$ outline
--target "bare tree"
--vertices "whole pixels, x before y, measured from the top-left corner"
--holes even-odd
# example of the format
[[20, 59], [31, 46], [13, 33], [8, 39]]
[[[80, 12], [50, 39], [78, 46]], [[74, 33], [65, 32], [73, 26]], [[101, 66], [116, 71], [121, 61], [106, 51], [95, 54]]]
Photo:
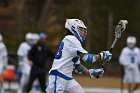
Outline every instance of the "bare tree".
[[108, 19], [108, 39], [107, 48], [109, 49], [112, 42], [112, 38], [113, 30], [113, 16], [112, 12], [109, 12]]
[[82, 2], [84, 9], [83, 7], [83, 12], [82, 13], [84, 14], [82, 14], [85, 19], [87, 23], [88, 31], [87, 43], [85, 45], [86, 48], [89, 52], [91, 50], [91, 46], [92, 34], [92, 29], [91, 31], [92, 26], [91, 15], [91, 9], [90, 0], [82, 0]]
[[44, 5], [43, 9], [40, 16], [38, 24], [38, 30], [41, 31], [43, 30], [45, 21], [47, 21], [48, 13], [51, 1], [52, 0], [46, 0], [45, 4]]
[[17, 34], [18, 40], [21, 36], [21, 32], [23, 28], [24, 24], [23, 26], [24, 21], [23, 23], [24, 19], [23, 21], [24, 17], [24, 12], [23, 14], [24, 7], [26, 0], [19, 0], [18, 11], [18, 20], [17, 24], [18, 22], [17, 30]]

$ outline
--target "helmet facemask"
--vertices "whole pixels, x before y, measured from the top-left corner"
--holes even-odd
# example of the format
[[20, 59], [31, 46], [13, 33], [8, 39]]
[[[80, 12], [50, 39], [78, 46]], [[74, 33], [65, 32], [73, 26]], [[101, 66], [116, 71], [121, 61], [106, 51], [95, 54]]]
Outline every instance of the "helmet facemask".
[[31, 33], [27, 33], [25, 37], [26, 42], [30, 45], [33, 45], [33, 34]]
[[67, 19], [65, 24], [65, 28], [66, 28], [74, 35], [81, 41], [79, 42], [83, 42], [85, 39], [87, 35], [87, 29], [83, 22], [81, 20], [77, 19]]
[[127, 46], [132, 49], [133, 48], [135, 47], [135, 44], [133, 43], [127, 43]]
[[133, 36], [129, 36], [127, 39], [127, 46], [132, 49], [135, 47], [136, 43], [136, 38]]
[[78, 30], [81, 36], [83, 41], [86, 39], [87, 35], [87, 28], [79, 27], [77, 27]]

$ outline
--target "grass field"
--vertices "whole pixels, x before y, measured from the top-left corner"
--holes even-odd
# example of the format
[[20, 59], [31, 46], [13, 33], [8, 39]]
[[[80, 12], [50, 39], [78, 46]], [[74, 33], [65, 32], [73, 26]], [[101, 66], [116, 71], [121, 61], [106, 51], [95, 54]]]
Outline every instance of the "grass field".
[[96, 87], [111, 88], [120, 88], [121, 82], [121, 78], [109, 77], [102, 77], [98, 79], [94, 78], [91, 78], [87, 76], [81, 76], [83, 75], [79, 76], [74, 76], [77, 81], [84, 87]]
[[[127, 86], [123, 85], [123, 90], [121, 90], [121, 78], [115, 77], [105, 77], [105, 76], [98, 79], [94, 78], [86, 77], [88, 76], [84, 76], [80, 75], [82, 76], [75, 76], [75, 78], [82, 86], [86, 92], [87, 93], [128, 93], [126, 89], [126, 87]], [[140, 86], [137, 92], [136, 90], [134, 93], [140, 93]]]
[[[79, 85], [80, 83], [83, 88], [84, 86], [84, 91], [85, 89], [86, 93], [127, 93], [126, 88], [125, 86], [124, 88], [124, 92], [121, 92], [121, 80], [120, 78], [112, 77], [105, 77], [105, 76], [98, 79], [94, 78], [92, 78], [85, 76], [80, 75], [79, 77], [79, 75], [77, 76], [78, 75], [74, 76], [74, 77], [79, 83]], [[10, 88], [16, 90], [18, 89], [18, 85], [15, 81], [13, 84], [12, 82]], [[5, 88], [8, 88], [8, 83], [5, 83]], [[18, 93], [16, 92], [8, 91], [10, 92], [4, 92], [7, 93]], [[139, 90], [133, 93], [140, 93], [140, 87]], [[35, 92], [30, 92], [33, 93], [39, 93], [41, 92], [37, 92], [33, 91]]]

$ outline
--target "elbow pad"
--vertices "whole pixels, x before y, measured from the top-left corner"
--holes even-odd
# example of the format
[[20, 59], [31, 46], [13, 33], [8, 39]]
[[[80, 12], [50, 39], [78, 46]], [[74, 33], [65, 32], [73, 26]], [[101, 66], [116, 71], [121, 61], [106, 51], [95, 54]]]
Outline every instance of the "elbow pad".
[[96, 58], [94, 54], [84, 54], [84, 56], [82, 58], [83, 61], [88, 63], [92, 63], [96, 61]]

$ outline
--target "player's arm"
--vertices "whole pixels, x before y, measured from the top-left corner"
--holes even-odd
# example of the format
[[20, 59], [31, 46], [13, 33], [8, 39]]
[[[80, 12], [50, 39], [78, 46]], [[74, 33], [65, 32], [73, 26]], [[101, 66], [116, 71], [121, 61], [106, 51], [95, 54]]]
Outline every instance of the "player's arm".
[[18, 58], [19, 64], [17, 64], [21, 67], [23, 67], [24, 63], [23, 62], [24, 56], [18, 54]]
[[85, 74], [89, 75], [93, 78], [94, 77], [99, 77], [103, 76], [104, 70], [102, 68], [98, 69], [88, 69], [84, 66], [81, 64], [75, 64], [75, 69], [74, 67], [75, 72], [81, 74]]
[[90, 63], [92, 63], [96, 61], [110, 61], [112, 56], [112, 54], [108, 51], [103, 51], [100, 53], [96, 55], [94, 54], [84, 53], [77, 51], [78, 56], [85, 62]]
[[8, 63], [8, 58], [7, 51], [6, 47], [3, 47], [2, 50], [0, 50], [2, 53], [1, 57], [4, 65], [4, 67], [6, 67]]
[[34, 44], [31, 48], [31, 51], [30, 49], [28, 53], [29, 65], [32, 66], [33, 65], [33, 61], [35, 54], [35, 53], [37, 50], [36, 44], [35, 46]]
[[24, 49], [25, 51], [25, 46], [22, 44], [24, 43], [20, 44], [20, 45], [17, 52], [17, 56], [19, 64], [18, 65], [22, 67], [24, 63], [23, 63], [25, 55]]
[[124, 48], [121, 53], [119, 58], [119, 62], [122, 66], [126, 67], [130, 64], [128, 64], [129, 59], [127, 59], [128, 55], [127, 57], [128, 54], [126, 49]]

